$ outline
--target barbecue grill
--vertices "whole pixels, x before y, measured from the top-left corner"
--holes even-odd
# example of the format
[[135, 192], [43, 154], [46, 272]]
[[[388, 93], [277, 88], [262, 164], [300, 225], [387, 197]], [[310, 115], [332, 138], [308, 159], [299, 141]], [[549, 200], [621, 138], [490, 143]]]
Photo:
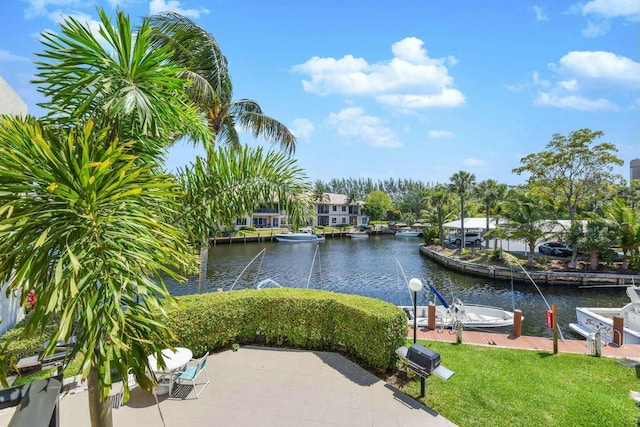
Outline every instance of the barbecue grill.
[[454, 373], [454, 372], [445, 367], [440, 364], [441, 359], [440, 354], [419, 344], [414, 344], [410, 347], [401, 347], [396, 350], [396, 353], [402, 358], [407, 360], [409, 368], [422, 378], [426, 378], [430, 375], [434, 375], [445, 380], [449, 379]]

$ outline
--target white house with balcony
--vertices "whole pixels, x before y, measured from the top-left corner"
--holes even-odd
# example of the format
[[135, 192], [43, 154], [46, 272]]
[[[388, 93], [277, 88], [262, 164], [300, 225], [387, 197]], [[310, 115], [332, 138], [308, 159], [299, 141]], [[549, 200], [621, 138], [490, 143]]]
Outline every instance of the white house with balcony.
[[[315, 218], [310, 218], [308, 225], [313, 226], [335, 226], [347, 224], [353, 226], [364, 226], [368, 225], [368, 218], [363, 212], [364, 201], [353, 201], [347, 204], [347, 195], [332, 193], [325, 193], [325, 197], [322, 201], [316, 200], [313, 205], [313, 211], [315, 214]], [[280, 210], [278, 203], [274, 202], [273, 204], [267, 205], [262, 205], [250, 215], [236, 220], [235, 227], [239, 228], [243, 226], [252, 226], [256, 228], [272, 228], [287, 227], [288, 222], [286, 212]]]

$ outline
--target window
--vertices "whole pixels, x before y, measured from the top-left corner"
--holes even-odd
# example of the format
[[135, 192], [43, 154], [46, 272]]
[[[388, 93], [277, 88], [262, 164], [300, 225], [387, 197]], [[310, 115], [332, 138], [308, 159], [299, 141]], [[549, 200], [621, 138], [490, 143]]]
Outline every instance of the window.
[[331, 222], [332, 224], [336, 224], [337, 222], [337, 218], [333, 217], [332, 219], [331, 217]]
[[247, 224], [247, 220], [246, 218], [242, 218], [240, 219], [236, 219], [236, 225], [239, 226], [246, 226]]
[[342, 224], [346, 224], [346, 219], [344, 216], [342, 219]]
[[332, 206], [332, 211], [336, 212], [337, 210], [337, 206], [335, 205]]
[[342, 206], [342, 212], [346, 212], [346, 206]]

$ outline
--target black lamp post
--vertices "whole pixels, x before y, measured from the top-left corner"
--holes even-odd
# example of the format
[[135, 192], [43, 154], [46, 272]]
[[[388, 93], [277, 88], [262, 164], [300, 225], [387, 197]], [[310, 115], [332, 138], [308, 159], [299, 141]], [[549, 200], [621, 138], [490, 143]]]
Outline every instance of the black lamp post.
[[[413, 291], [414, 313], [413, 338], [413, 343], [416, 344], [417, 322], [417, 293], [422, 289], [423, 285], [420, 279], [416, 278], [412, 278], [409, 282], [409, 288]], [[420, 397], [425, 397], [425, 379], [421, 376], [420, 381], [421, 379]]]
[[423, 285], [420, 279], [416, 278], [412, 278], [409, 282], [409, 287], [413, 293], [414, 311], [413, 340], [414, 345], [416, 342], [417, 318], [418, 317], [417, 310], [417, 293], [422, 289]]

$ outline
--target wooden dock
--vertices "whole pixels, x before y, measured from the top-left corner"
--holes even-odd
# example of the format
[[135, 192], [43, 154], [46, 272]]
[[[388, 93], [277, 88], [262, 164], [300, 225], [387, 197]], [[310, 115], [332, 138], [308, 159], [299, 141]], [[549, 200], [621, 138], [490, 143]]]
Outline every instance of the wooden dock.
[[[553, 338], [526, 336], [514, 337], [508, 334], [462, 330], [462, 343], [466, 344], [518, 349], [545, 351], [553, 352]], [[632, 344], [624, 344], [620, 346], [611, 344], [602, 346], [602, 357], [635, 359], [640, 363], [640, 345]], [[429, 330], [425, 328], [417, 328], [417, 339], [450, 342], [456, 342], [456, 331], [448, 329]], [[585, 340], [566, 339], [562, 340], [558, 339], [558, 352], [566, 353], [591, 354]], [[413, 330], [410, 326], [408, 337], [413, 338]]]

